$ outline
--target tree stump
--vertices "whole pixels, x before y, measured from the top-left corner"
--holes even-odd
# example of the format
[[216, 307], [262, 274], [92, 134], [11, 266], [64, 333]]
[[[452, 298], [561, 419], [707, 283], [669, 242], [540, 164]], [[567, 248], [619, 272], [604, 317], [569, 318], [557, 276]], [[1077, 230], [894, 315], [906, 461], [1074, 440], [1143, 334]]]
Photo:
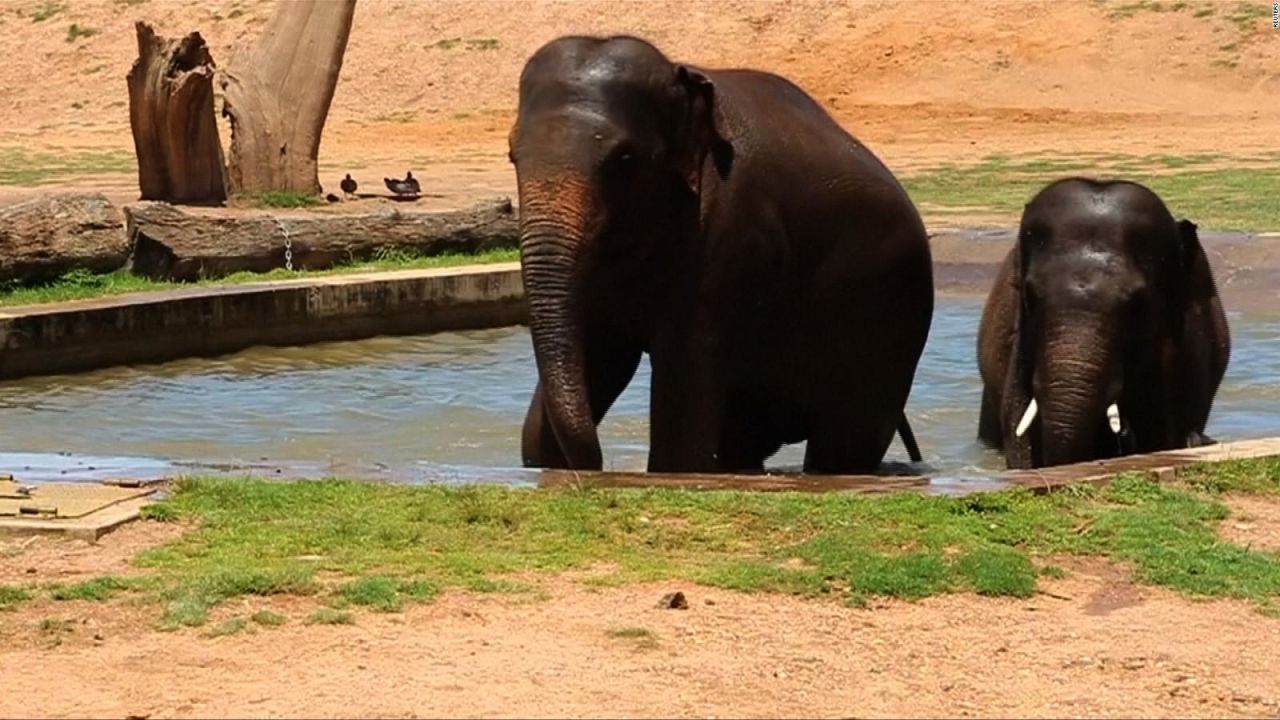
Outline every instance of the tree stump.
[[127, 75], [131, 125], [137, 159], [141, 199], [196, 204], [218, 204], [226, 199], [224, 160], [214, 111], [213, 78], [215, 66], [206, 43], [197, 31], [179, 40], [166, 39], [157, 35], [151, 26], [143, 22], [136, 22], [138, 57]]
[[264, 272], [285, 267], [286, 240], [294, 269], [319, 270], [339, 263], [369, 259], [381, 251], [401, 251], [417, 255], [484, 252], [488, 250], [519, 247], [518, 221], [509, 199], [500, 198], [457, 211], [420, 212], [391, 209], [369, 214], [270, 214], [188, 213], [165, 203], [141, 203], [125, 207], [127, 234], [132, 244], [131, 271], [154, 279], [190, 281], [245, 271]]
[[321, 135], [335, 90], [354, 16], [355, 0], [292, 0], [276, 4], [274, 13], [253, 47], [239, 51], [223, 73], [224, 113], [231, 121], [231, 139], [228, 170], [230, 189], [235, 195], [279, 191], [320, 194], [317, 159]]
[[127, 259], [128, 243], [120, 211], [101, 194], [70, 193], [41, 197], [0, 210], [0, 280], [30, 283], [54, 279], [71, 270], [81, 269], [97, 272], [110, 272], [123, 267]]

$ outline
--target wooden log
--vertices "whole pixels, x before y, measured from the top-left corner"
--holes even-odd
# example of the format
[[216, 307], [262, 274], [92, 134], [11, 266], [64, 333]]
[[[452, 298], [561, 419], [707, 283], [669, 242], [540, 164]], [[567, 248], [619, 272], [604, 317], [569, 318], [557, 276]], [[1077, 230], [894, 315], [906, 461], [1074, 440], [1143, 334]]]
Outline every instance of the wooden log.
[[214, 63], [204, 39], [196, 31], [177, 41], [161, 37], [145, 22], [136, 22], [138, 56], [127, 76], [130, 110], [130, 121], [137, 159], [141, 199], [181, 203], [219, 204], [227, 199], [224, 164], [214, 109], [213, 87]]
[[369, 259], [380, 251], [398, 251], [426, 255], [479, 252], [518, 246], [518, 223], [509, 199], [500, 198], [458, 211], [424, 212], [389, 209], [367, 214], [328, 214], [324, 213], [269, 215], [193, 214], [163, 203], [141, 203], [125, 207], [127, 233], [133, 249], [130, 264], [132, 272], [155, 279], [189, 281], [245, 271], [260, 272], [286, 267], [285, 251], [287, 239], [294, 269], [321, 270], [339, 263]]
[[125, 265], [128, 254], [128, 245], [121, 213], [104, 195], [96, 193], [65, 193], [41, 197], [0, 210], [0, 279], [29, 283], [54, 279], [71, 270], [82, 269], [94, 272], [111, 272]]
[[321, 135], [336, 87], [354, 16], [355, 0], [292, 0], [276, 4], [272, 16], [255, 43], [235, 54], [220, 81], [224, 91], [224, 115], [230, 119], [231, 133], [229, 180], [233, 194], [285, 191], [319, 195], [320, 189], [317, 160]]
[[624, 472], [620, 471], [588, 472], [560, 470], [544, 470], [539, 475], [538, 488], [655, 488], [701, 490], [879, 493], [926, 488], [929, 483], [928, 478], [919, 476], [850, 476], [828, 475], [770, 474], [742, 475], [726, 474]]

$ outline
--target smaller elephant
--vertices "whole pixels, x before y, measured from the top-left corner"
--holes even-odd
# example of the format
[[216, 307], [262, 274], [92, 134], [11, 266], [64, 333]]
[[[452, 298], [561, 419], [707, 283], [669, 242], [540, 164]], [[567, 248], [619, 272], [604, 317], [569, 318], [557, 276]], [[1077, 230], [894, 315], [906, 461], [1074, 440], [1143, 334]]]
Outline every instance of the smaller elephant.
[[1005, 451], [1008, 468], [1040, 467], [1207, 444], [1204, 431], [1214, 398], [1229, 361], [1230, 337], [1226, 316], [1194, 222], [1174, 219], [1161, 199], [1148, 188], [1133, 182], [1067, 178], [1047, 185], [1025, 207], [1016, 242], [1002, 265], [983, 311], [978, 340], [978, 360], [984, 387], [979, 425], [979, 439]]

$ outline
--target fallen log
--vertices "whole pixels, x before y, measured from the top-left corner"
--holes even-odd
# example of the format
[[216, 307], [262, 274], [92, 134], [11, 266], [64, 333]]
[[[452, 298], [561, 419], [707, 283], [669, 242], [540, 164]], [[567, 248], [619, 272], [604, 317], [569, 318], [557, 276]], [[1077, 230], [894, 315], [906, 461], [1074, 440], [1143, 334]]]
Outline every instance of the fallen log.
[[82, 269], [94, 272], [111, 272], [125, 265], [129, 253], [121, 212], [100, 193], [65, 193], [46, 196], [0, 209], [0, 281], [15, 280], [24, 284], [55, 279], [71, 270]]
[[240, 271], [263, 272], [287, 267], [286, 250], [294, 270], [320, 270], [342, 263], [369, 259], [381, 252], [403, 252], [418, 255], [480, 252], [519, 246], [517, 219], [509, 199], [500, 198], [464, 210], [433, 212], [388, 209], [368, 214], [271, 214], [235, 215], [212, 213], [193, 214], [164, 203], [139, 203], [125, 207], [128, 237], [132, 245], [131, 272], [154, 279], [189, 281], [222, 276]]

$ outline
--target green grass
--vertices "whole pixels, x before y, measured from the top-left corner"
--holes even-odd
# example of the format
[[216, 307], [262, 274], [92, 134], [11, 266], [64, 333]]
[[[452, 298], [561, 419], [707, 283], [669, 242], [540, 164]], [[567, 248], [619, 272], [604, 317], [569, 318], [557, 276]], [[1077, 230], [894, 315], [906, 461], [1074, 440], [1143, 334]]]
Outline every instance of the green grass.
[[[338, 609], [349, 605], [394, 612], [410, 601], [426, 601], [449, 586], [490, 592], [506, 586], [490, 578], [522, 572], [552, 572], [606, 565], [616, 568], [603, 584], [648, 580], [685, 580], [733, 590], [833, 597], [856, 604], [873, 595], [913, 599], [967, 590], [983, 595], [1025, 597], [1037, 592], [1039, 577], [1062, 575], [1052, 558], [1073, 555], [1101, 556], [1131, 567], [1138, 579], [1194, 596], [1244, 598], [1265, 606], [1280, 598], [1280, 555], [1243, 548], [1219, 539], [1215, 528], [1228, 512], [1216, 495], [1223, 492], [1280, 493], [1280, 460], [1243, 462], [1190, 472], [1186, 486], [1166, 487], [1140, 477], [1122, 477], [1106, 489], [1083, 487], [1041, 497], [1023, 490], [955, 497], [903, 494], [872, 496], [671, 491], [520, 490], [491, 487], [408, 487], [333, 480], [285, 484], [247, 479], [187, 479], [164, 504], [197, 527], [180, 539], [137, 557], [169, 602], [167, 625], [201, 624], [217, 603], [239, 595], [319, 593]], [[336, 584], [317, 578], [348, 577]]]
[[418, 602], [430, 601], [438, 592], [438, 588], [430, 582], [419, 580], [403, 580], [381, 575], [364, 577], [347, 584], [338, 591], [337, 596], [341, 602], [367, 607], [381, 612], [397, 612], [401, 610], [406, 599]]
[[606, 631], [607, 636], [613, 638], [628, 638], [632, 639], [653, 637], [654, 633], [650, 630], [643, 627], [628, 626], [626, 627], [611, 628]]
[[249, 196], [249, 201], [254, 207], [265, 208], [299, 208], [319, 206], [322, 202], [321, 198], [315, 195], [304, 193], [284, 191], [268, 191]]
[[1216, 495], [1230, 492], [1257, 495], [1280, 496], [1280, 457], [1260, 460], [1245, 460], [1229, 461], [1209, 466], [1197, 466], [1191, 468], [1182, 475], [1184, 481], [1195, 489]]
[[61, 2], [48, 1], [43, 3], [34, 10], [31, 16], [32, 22], [42, 22], [49, 19], [62, 12], [66, 9], [66, 5]]
[[98, 34], [98, 30], [88, 27], [81, 26], [73, 22], [69, 27], [67, 32], [66, 41], [70, 43], [82, 38], [87, 38]]
[[407, 123], [413, 122], [417, 117], [417, 113], [413, 111], [405, 110], [379, 114], [373, 118], [373, 121], [378, 122]]
[[254, 613], [250, 618], [256, 624], [266, 627], [278, 627], [286, 624], [287, 619], [284, 615], [268, 610], [261, 610]]
[[8, 585], [0, 584], [0, 611], [11, 610], [19, 605], [32, 599], [32, 594], [24, 588]]
[[1114, 18], [1125, 18], [1132, 17], [1142, 12], [1153, 12], [1157, 13], [1168, 12], [1180, 12], [1190, 8], [1189, 3], [1180, 1], [1170, 2], [1163, 2], [1159, 0], [1139, 0], [1135, 2], [1128, 2], [1115, 7], [1108, 11], [1108, 16]]
[[655, 633], [647, 628], [636, 626], [626, 626], [606, 629], [606, 636], [613, 639], [633, 641], [636, 650], [647, 649], [653, 649], [658, 647], [658, 639]]
[[1225, 168], [1216, 166], [1232, 161], [1219, 155], [1202, 154], [1185, 156], [1157, 155], [1142, 157], [1085, 157], [1080, 159], [1014, 158], [997, 154], [971, 165], [947, 164], [906, 175], [902, 182], [917, 203], [942, 211], [983, 211], [1016, 219], [1032, 196], [1052, 180], [1071, 175], [1126, 179], [1143, 183], [1159, 194], [1177, 216], [1190, 218], [1203, 227], [1214, 230], [1280, 230], [1280, 204], [1273, 200], [1280, 195], [1280, 165], [1269, 163]]
[[351, 625], [355, 623], [354, 616], [349, 612], [328, 608], [321, 608], [312, 613], [307, 619], [307, 624], [320, 625]]
[[[518, 250], [492, 250], [477, 254], [450, 254], [426, 256], [399, 251], [383, 251], [370, 260], [349, 262], [324, 271], [289, 271], [281, 269], [267, 273], [239, 273], [195, 283], [180, 283], [151, 280], [131, 274], [124, 270], [106, 274], [96, 274], [81, 270], [74, 271], [53, 282], [29, 287], [0, 282], [0, 307], [68, 301], [137, 292], [165, 290], [185, 287], [239, 284], [272, 280], [293, 279], [378, 270], [397, 270], [448, 267], [462, 265], [518, 261]], [[147, 513], [162, 513], [166, 511], [153, 506]]]
[[209, 630], [207, 634], [210, 637], [219, 637], [230, 636], [240, 634], [250, 629], [248, 622], [243, 618], [237, 617], [233, 617], [218, 624]]
[[118, 151], [93, 151], [83, 150], [59, 152], [34, 152], [15, 146], [0, 146], [0, 185], [31, 187], [60, 182], [73, 178], [107, 174], [131, 173], [136, 171], [136, 163], [132, 154]]
[[119, 592], [131, 589], [138, 586], [138, 582], [110, 576], [100, 576], [83, 582], [67, 585], [61, 585], [53, 587], [50, 592], [50, 597], [55, 600], [60, 601], [78, 600], [103, 602], [109, 600]]

